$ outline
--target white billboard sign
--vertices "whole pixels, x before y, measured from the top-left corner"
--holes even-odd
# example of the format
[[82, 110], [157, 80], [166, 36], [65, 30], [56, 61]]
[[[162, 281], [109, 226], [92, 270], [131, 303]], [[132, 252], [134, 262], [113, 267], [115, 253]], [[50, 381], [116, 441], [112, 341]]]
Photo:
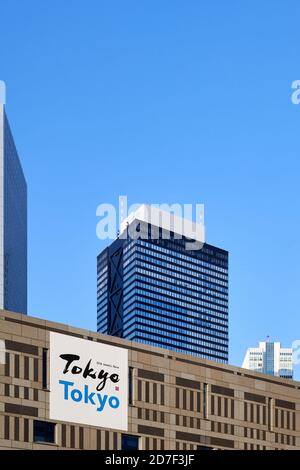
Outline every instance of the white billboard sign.
[[125, 349], [57, 333], [50, 332], [50, 419], [121, 430], [128, 430], [128, 351]]

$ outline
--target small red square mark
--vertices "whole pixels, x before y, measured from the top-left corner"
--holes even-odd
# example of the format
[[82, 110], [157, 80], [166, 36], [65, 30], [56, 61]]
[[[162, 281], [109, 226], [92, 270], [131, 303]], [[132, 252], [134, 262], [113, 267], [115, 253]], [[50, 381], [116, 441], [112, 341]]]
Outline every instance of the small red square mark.
[[119, 391], [119, 387], [117, 385], [115, 388], [116, 391]]

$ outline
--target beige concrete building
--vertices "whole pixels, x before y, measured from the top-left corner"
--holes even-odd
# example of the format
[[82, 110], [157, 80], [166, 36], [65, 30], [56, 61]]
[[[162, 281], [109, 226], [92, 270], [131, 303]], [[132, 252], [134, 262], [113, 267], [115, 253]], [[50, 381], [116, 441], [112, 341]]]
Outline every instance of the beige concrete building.
[[[300, 449], [300, 382], [273, 377], [226, 365], [111, 337], [57, 323], [0, 310], [0, 376], [0, 449], [121, 449], [131, 436], [140, 449], [161, 450], [233, 449], [248, 450], [283, 449]], [[128, 394], [128, 430], [124, 431], [80, 424], [68, 421], [53, 420], [49, 419], [50, 388], [50, 331], [71, 337], [120, 348], [128, 352], [129, 379]]]

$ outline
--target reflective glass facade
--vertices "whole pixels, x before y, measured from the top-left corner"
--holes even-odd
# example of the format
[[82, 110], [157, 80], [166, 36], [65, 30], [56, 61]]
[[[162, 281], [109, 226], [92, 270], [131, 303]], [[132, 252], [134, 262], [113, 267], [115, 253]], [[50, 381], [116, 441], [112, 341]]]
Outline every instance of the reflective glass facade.
[[99, 332], [119, 336], [127, 339], [226, 363], [228, 359], [228, 252], [206, 244], [200, 250], [186, 251], [184, 239], [173, 239], [168, 240], [161, 239], [155, 240], [117, 240], [98, 256], [98, 309], [97, 328]]
[[21, 313], [27, 313], [27, 186], [7, 118], [2, 105], [1, 108], [1, 124], [2, 148], [0, 148], [1, 168], [1, 261], [1, 306], [5, 309]]

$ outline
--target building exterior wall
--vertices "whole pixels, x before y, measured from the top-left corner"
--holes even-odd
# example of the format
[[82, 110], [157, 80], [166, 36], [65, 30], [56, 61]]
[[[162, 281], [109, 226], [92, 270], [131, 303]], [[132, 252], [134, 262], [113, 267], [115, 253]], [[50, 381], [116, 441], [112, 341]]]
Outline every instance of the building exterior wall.
[[281, 344], [278, 342], [272, 342], [268, 341], [266, 342], [260, 342], [258, 348], [248, 348], [242, 366], [243, 368], [271, 375], [287, 378], [293, 378], [293, 348], [281, 348]]
[[128, 350], [132, 392], [128, 409], [128, 434], [139, 437], [139, 449], [194, 450], [198, 448], [237, 450], [290, 449], [300, 449], [300, 383], [268, 376], [207, 360], [84, 330], [61, 324], [9, 312], [2, 310], [0, 314], [0, 341], [5, 342], [5, 359], [0, 366], [0, 449], [7, 449], [121, 449], [122, 435], [120, 431], [76, 424], [68, 422], [55, 421], [55, 444], [43, 444], [34, 442], [33, 424], [36, 420], [49, 422], [49, 357], [43, 353], [49, 348], [50, 331], [105, 344], [113, 345]]
[[0, 307], [10, 310], [26, 314], [27, 312], [27, 190], [26, 183], [13, 138], [5, 112], [4, 107], [0, 102]]
[[136, 240], [126, 239], [117, 239], [98, 256], [97, 283], [97, 330], [102, 333], [118, 336], [131, 340], [222, 362], [228, 362], [228, 252], [206, 244], [199, 250], [185, 250], [185, 239], [165, 239], [161, 236], [157, 239], [147, 239], [148, 231], [146, 225], [141, 223], [141, 238]]
[[3, 182], [4, 168], [4, 107], [0, 100], [0, 308], [3, 309], [4, 307], [4, 186]]
[[4, 308], [21, 313], [27, 313], [27, 188], [26, 183], [14, 141], [6, 115], [4, 115], [4, 266], [4, 277], [5, 281], [4, 296]]

